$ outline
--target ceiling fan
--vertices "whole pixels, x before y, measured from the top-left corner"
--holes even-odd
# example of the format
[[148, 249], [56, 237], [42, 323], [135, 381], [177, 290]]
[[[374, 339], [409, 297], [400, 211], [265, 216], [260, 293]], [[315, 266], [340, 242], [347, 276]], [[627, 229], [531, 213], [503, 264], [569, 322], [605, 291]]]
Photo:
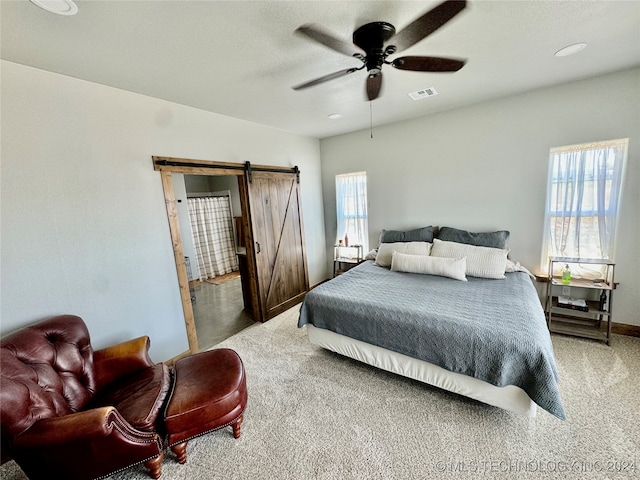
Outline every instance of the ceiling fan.
[[410, 47], [429, 35], [445, 24], [466, 7], [466, 0], [447, 0], [424, 14], [397, 33], [393, 25], [386, 22], [374, 22], [365, 24], [354, 31], [352, 40], [365, 54], [354, 52], [353, 46], [312, 25], [305, 25], [298, 28], [296, 32], [314, 40], [336, 51], [358, 59], [362, 62], [361, 66], [344, 69], [293, 87], [294, 90], [300, 90], [342, 77], [366, 68], [368, 72], [366, 83], [366, 94], [370, 101], [376, 99], [380, 94], [382, 83], [382, 65], [388, 64], [397, 69], [426, 72], [456, 72], [464, 66], [466, 60], [425, 56], [410, 56], [398, 57], [390, 61], [388, 57]]

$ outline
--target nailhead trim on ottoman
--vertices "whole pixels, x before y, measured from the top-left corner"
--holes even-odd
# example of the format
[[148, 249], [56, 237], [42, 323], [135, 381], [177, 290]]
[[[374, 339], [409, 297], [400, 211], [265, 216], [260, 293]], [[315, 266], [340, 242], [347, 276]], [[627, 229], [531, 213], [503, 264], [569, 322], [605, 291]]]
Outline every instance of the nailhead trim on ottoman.
[[240, 436], [240, 427], [247, 400], [246, 378], [243, 364], [239, 356], [234, 350], [221, 348], [203, 352], [185, 357], [177, 361], [174, 367], [174, 375], [173, 390], [165, 412], [165, 424], [168, 443], [180, 463], [186, 463], [186, 445], [190, 439], [227, 426], [232, 425], [235, 439]]

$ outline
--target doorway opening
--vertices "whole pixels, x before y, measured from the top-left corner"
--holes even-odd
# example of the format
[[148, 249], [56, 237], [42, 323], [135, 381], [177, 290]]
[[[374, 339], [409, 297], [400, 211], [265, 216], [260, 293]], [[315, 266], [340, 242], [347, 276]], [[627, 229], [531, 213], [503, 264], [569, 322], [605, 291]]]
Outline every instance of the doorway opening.
[[177, 206], [179, 224], [189, 283], [194, 322], [199, 350], [206, 350], [254, 323], [251, 313], [246, 310], [243, 298], [241, 273], [237, 256], [244, 251], [243, 235], [237, 230], [242, 223], [242, 212], [237, 175], [174, 174], [172, 180]]
[[238, 262], [241, 273], [241, 288], [244, 306], [254, 321], [264, 322], [301, 301], [309, 288], [299, 185], [301, 173], [297, 167], [283, 167], [235, 163], [153, 156], [154, 169], [160, 173], [164, 195], [183, 311], [189, 350], [178, 357], [200, 351], [190, 289], [186, 257], [184, 252], [178, 205], [182, 203], [177, 200], [172, 175], [182, 174], [233, 177], [239, 190], [241, 216], [238, 222], [242, 231], [238, 237], [244, 240], [244, 253], [237, 251]]

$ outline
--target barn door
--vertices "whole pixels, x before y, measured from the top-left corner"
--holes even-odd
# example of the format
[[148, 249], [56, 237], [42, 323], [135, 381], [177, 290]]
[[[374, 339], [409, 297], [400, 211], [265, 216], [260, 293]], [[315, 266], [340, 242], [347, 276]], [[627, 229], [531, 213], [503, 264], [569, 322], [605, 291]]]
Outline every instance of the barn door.
[[255, 260], [257, 279], [257, 294], [259, 306], [261, 310], [261, 320], [265, 321], [284, 311], [302, 300], [308, 289], [308, 275], [305, 251], [298, 178], [295, 173], [265, 172], [253, 171], [247, 185], [249, 201], [251, 229], [253, 234], [253, 252]]

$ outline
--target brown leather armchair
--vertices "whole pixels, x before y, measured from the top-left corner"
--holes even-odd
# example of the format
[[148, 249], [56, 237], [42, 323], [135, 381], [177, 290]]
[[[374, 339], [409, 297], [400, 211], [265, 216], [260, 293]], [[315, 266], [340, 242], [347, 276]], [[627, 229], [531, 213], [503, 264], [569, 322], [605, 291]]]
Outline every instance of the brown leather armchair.
[[163, 408], [171, 387], [171, 373], [166, 365], [153, 363], [148, 355], [149, 338], [143, 337], [97, 351], [92, 350], [89, 333], [83, 320], [77, 316], [63, 315], [22, 329], [2, 339], [0, 343], [0, 411], [3, 456], [11, 455], [30, 479], [46, 478], [89, 479], [101, 477], [143, 462], [153, 478], [160, 478], [163, 455]]

